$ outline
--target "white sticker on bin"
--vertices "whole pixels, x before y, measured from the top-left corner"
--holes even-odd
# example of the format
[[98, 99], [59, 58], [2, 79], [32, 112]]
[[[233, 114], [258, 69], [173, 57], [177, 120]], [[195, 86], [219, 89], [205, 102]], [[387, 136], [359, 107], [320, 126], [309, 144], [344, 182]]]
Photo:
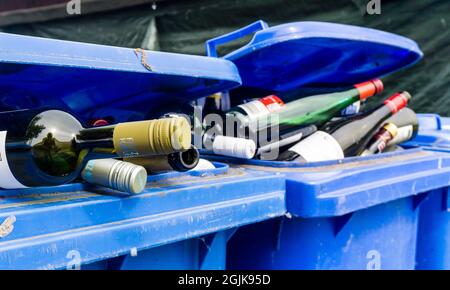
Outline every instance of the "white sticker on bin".
[[304, 139], [289, 149], [289, 151], [295, 152], [305, 159], [308, 162], [316, 162], [323, 161], [340, 159], [344, 158], [344, 154], [342, 149], [337, 141], [329, 134], [322, 131], [318, 131]]

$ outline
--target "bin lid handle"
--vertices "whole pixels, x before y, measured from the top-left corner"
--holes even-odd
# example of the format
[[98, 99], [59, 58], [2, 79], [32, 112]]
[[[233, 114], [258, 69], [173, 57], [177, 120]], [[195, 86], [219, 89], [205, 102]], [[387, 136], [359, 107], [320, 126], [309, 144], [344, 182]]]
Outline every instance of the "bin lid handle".
[[257, 32], [257, 31], [266, 29], [269, 27], [267, 23], [261, 20], [259, 20], [249, 25], [224, 35], [219, 36], [210, 40], [206, 41], [206, 50], [207, 56], [213, 57], [217, 57], [217, 51], [216, 49], [217, 45], [222, 45], [226, 43], [243, 37], [249, 34]]

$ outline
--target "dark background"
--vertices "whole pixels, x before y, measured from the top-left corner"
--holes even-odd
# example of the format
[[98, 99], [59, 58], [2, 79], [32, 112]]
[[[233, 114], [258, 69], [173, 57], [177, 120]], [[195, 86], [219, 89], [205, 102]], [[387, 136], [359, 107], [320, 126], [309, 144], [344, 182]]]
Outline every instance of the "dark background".
[[[413, 94], [412, 108], [419, 112], [434, 112], [450, 117], [450, 0], [424, 0], [418, 1], [396, 0], [381, 0], [381, 15], [369, 15], [365, 13], [368, 0], [341, 0], [333, 1], [299, 0], [220, 0], [216, 1], [198, 0], [170, 1], [168, 0], [151, 2], [136, 6], [106, 12], [84, 13], [80, 16], [73, 16], [60, 19], [5, 26], [0, 29], [6, 32], [129, 47], [138, 47], [173, 52], [204, 55], [204, 41], [239, 28], [259, 19], [265, 20], [271, 26], [288, 22], [309, 20], [335, 22], [370, 27], [395, 33], [408, 37], [418, 42], [425, 55], [424, 59], [413, 67], [396, 73], [386, 78], [386, 87], [389, 91], [408, 90]], [[222, 54], [242, 46], [248, 38], [220, 48]]]

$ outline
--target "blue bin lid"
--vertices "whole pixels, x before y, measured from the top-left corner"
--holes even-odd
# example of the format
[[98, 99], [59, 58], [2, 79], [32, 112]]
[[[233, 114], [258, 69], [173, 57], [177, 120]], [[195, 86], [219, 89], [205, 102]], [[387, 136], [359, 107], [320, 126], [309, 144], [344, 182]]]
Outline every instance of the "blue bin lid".
[[[276, 92], [284, 92], [303, 87], [334, 87], [346, 85], [350, 85], [388, 74], [417, 62], [423, 55], [416, 42], [404, 37], [390, 33], [372, 29], [348, 25], [322, 22], [294, 22], [269, 28], [261, 21], [253, 24], [253, 33], [257, 23], [262, 23], [250, 43], [223, 57], [234, 62], [238, 68], [241, 75], [244, 87], [248, 87], [268, 90]], [[243, 28], [236, 33], [242, 37]], [[230, 33], [227, 38], [232, 39], [234, 33]], [[218, 43], [223, 44], [224, 40]]]
[[66, 41], [0, 33], [0, 110], [42, 107], [58, 107], [71, 110], [81, 118], [87, 118], [99, 110], [103, 112], [110, 110], [117, 115], [117, 110], [136, 112], [146, 112], [168, 103], [181, 103], [240, 85], [241, 81], [239, 74], [234, 64], [227, 60], [204, 57], [161, 52], [145, 51], [145, 60], [151, 70], [147, 69], [142, 63], [142, 54], [132, 49]]

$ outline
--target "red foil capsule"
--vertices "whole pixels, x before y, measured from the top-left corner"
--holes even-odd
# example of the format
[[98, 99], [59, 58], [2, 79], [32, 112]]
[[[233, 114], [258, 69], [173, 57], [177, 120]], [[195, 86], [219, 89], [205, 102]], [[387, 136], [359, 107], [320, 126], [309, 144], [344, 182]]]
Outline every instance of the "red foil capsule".
[[384, 101], [384, 104], [388, 106], [393, 114], [397, 112], [406, 106], [411, 98], [411, 95], [407, 92], [406, 91], [399, 93], [395, 94]]

